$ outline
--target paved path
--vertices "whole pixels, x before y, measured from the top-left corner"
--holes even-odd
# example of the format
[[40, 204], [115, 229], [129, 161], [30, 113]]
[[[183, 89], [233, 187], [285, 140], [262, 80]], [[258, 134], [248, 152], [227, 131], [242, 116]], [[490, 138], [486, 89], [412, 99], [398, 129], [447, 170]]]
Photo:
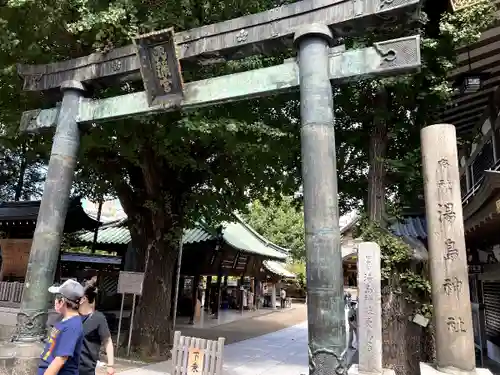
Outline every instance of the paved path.
[[271, 311], [271, 310], [264, 314], [238, 320], [210, 328], [198, 328], [191, 326], [184, 326], [177, 328], [186, 336], [192, 336], [206, 339], [215, 340], [219, 337], [225, 337], [225, 343], [228, 345], [274, 332], [299, 324], [307, 319], [306, 305], [302, 304], [297, 304], [291, 309]]
[[[307, 321], [303, 323], [275, 332], [261, 336], [225, 346], [224, 357], [224, 375], [296, 375], [307, 374]], [[143, 367], [122, 371], [119, 375], [166, 375], [171, 373], [171, 361], [166, 361]]]
[[[203, 338], [216, 341], [218, 337], [226, 337], [226, 348], [235, 343], [253, 338], [284, 329], [302, 322], [307, 319], [306, 304], [294, 304], [292, 309], [270, 311], [265, 314], [254, 316], [247, 314], [240, 316], [240, 320], [234, 321], [214, 327], [203, 327], [189, 326], [180, 324], [178, 328], [183, 335]], [[115, 362], [117, 373], [126, 375], [145, 374], [149, 374], [146, 372], [128, 372], [140, 367], [144, 368], [144, 364], [134, 364], [124, 360], [117, 359]], [[147, 367], [150, 371], [152, 369], [161, 373], [167, 371], [165, 362], [163, 365], [159, 364], [154, 364]], [[96, 375], [105, 375], [106, 373], [104, 368], [97, 368]]]
[[224, 361], [224, 375], [299, 375], [308, 373], [307, 322], [306, 322], [275, 332], [229, 345], [225, 348]]
[[[230, 344], [225, 346], [224, 357], [224, 375], [299, 375], [308, 373], [307, 322], [303, 322], [277, 331]], [[171, 372], [171, 361], [166, 361], [140, 368], [122, 371], [119, 375], [165, 375]], [[240, 325], [240, 330], [248, 323], [246, 321]], [[284, 318], [288, 315], [284, 311], [282, 317]], [[261, 316], [250, 320], [266, 318]]]

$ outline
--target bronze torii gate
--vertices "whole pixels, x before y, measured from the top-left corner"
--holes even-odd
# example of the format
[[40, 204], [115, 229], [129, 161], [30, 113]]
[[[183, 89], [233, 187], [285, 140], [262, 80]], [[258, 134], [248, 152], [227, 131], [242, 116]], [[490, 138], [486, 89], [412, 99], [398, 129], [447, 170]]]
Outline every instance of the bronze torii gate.
[[[24, 112], [21, 123], [21, 131], [38, 131], [44, 128], [56, 128], [46, 182], [31, 251], [15, 340], [15, 366], [4, 374], [27, 374], [37, 361], [39, 343], [44, 336], [47, 310], [47, 289], [53, 281], [79, 144], [79, 126], [95, 122], [173, 110], [186, 109], [273, 94], [300, 88], [302, 125], [301, 130], [308, 287], [309, 355], [310, 374], [325, 375], [345, 373], [346, 367], [342, 358], [345, 348], [345, 339], [342, 264], [341, 260], [332, 90], [331, 83], [380, 75], [391, 75], [416, 71], [420, 65], [420, 38], [415, 36], [377, 43], [372, 47], [349, 51], [340, 46], [330, 49], [341, 36], [361, 36], [372, 30], [407, 22], [420, 10], [420, 0], [306, 0], [248, 16], [175, 34], [172, 29], [137, 37], [134, 44], [103, 54], [94, 54], [69, 61], [37, 66], [19, 66], [18, 71], [24, 78], [24, 89], [32, 91], [63, 90], [63, 101], [57, 108]], [[291, 59], [278, 66], [183, 84], [179, 66], [202, 60], [227, 60], [284, 49], [293, 45], [298, 49], [298, 60]], [[84, 99], [85, 86], [107, 79], [136, 80], [142, 77], [146, 91], [100, 100]]]

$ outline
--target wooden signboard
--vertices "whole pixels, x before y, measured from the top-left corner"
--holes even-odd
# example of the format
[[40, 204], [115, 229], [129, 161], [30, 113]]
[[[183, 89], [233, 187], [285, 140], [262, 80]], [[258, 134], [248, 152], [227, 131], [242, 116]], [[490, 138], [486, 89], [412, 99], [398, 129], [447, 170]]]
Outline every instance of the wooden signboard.
[[120, 271], [118, 282], [117, 291], [120, 294], [122, 294], [122, 299], [121, 303], [118, 329], [117, 342], [117, 348], [120, 341], [120, 336], [123, 313], [125, 294], [132, 294], [133, 298], [131, 315], [127, 350], [127, 355], [130, 355], [131, 339], [132, 335], [134, 318], [136, 303], [136, 296], [141, 296], [143, 287], [144, 273], [136, 272], [130, 272]]
[[188, 364], [187, 369], [187, 375], [198, 375], [202, 374], [203, 368], [204, 354], [204, 350], [195, 348], [189, 348]]
[[142, 295], [143, 282], [144, 278], [144, 274], [139, 272], [129, 272], [121, 271], [119, 275], [117, 292], [120, 294], [125, 294]]

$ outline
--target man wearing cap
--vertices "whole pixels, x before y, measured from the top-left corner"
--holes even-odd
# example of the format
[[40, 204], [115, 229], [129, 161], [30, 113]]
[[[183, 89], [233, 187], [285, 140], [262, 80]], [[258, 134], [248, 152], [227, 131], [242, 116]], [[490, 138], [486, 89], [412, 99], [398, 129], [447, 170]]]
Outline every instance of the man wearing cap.
[[84, 295], [84, 289], [82, 285], [76, 281], [72, 280], [68, 280], [58, 287], [54, 286], [49, 288], [49, 292], [55, 295], [54, 309], [62, 315], [62, 320], [56, 323], [51, 330], [45, 347], [40, 359], [37, 375], [78, 375], [78, 372], [83, 339], [83, 329], [81, 319], [78, 312], [80, 301]]

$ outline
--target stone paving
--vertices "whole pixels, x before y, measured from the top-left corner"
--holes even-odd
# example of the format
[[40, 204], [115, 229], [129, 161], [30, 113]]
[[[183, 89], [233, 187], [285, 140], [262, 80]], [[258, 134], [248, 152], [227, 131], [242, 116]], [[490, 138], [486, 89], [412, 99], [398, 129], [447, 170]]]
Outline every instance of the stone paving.
[[[296, 325], [270, 333], [231, 344], [225, 346], [224, 359], [224, 375], [299, 375], [308, 373], [307, 321]], [[143, 367], [120, 372], [120, 375], [165, 375], [170, 373], [171, 361], [166, 361]]]
[[307, 322], [272, 333], [226, 346], [224, 357], [224, 375], [299, 375], [308, 373]]

